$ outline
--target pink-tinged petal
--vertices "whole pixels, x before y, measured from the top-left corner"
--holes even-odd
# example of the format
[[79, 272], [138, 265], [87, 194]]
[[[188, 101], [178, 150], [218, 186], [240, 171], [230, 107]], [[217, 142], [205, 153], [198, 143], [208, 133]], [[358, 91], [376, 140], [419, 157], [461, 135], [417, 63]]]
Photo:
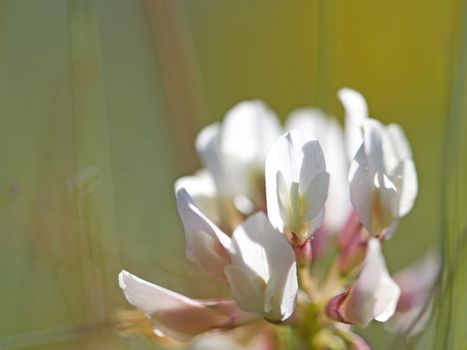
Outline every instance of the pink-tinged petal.
[[301, 245], [293, 245], [293, 247], [295, 254], [298, 267], [299, 266], [308, 266], [312, 261], [314, 254], [313, 245], [311, 244], [315, 243], [315, 242], [320, 231], [318, 229], [317, 234], [314, 235], [313, 239], [307, 241]]
[[396, 312], [386, 327], [391, 331], [399, 333], [407, 333], [414, 335], [422, 330], [428, 321], [430, 316], [433, 302], [435, 285], [440, 269], [440, 257], [432, 253], [428, 253], [425, 257], [397, 273], [394, 277], [394, 279], [401, 289], [401, 295], [397, 307]]
[[417, 305], [406, 311], [402, 312], [397, 311], [393, 316], [385, 325], [385, 329], [391, 332], [396, 333], [404, 334], [409, 336], [413, 336], [419, 333], [424, 330], [430, 318], [433, 306], [434, 297], [432, 297], [426, 301], [426, 303]]
[[251, 216], [234, 231], [232, 238], [232, 247], [234, 252], [232, 256], [232, 265], [225, 267], [225, 273], [230, 284], [234, 298], [243, 310], [262, 316], [271, 321], [277, 322], [285, 320], [293, 314], [298, 287], [295, 258], [293, 250], [283, 235], [272, 227], [264, 213], [260, 212]]
[[409, 309], [413, 306], [424, 302], [432, 291], [439, 273], [441, 264], [440, 257], [431, 252], [418, 261], [398, 272], [394, 275], [394, 279], [401, 289], [401, 295], [397, 309], [399, 311], [405, 311]]
[[348, 153], [348, 159], [351, 160], [359, 148], [363, 140], [361, 130], [362, 122], [368, 118], [368, 109], [367, 104], [362, 94], [354, 90], [347, 88], [343, 88], [338, 91], [338, 97], [344, 107], [345, 113], [345, 123], [346, 145]]
[[223, 232], [207, 217], [203, 214], [195, 204], [186, 190], [183, 188], [177, 191], [177, 207], [181, 221], [184, 227], [186, 244], [186, 255], [189, 260], [195, 263], [207, 274], [213, 277], [224, 278], [224, 267], [230, 263], [230, 247], [231, 241], [229, 237]]
[[338, 244], [340, 248], [344, 248], [347, 244], [347, 243], [353, 239], [354, 235], [358, 234], [359, 233], [362, 226], [361, 221], [360, 223], [358, 216], [354, 213], [356, 212], [352, 212], [349, 216], [345, 225], [337, 240], [337, 244]]
[[245, 322], [252, 319], [252, 316], [240, 310], [232, 300], [195, 300], [143, 280], [123, 270], [119, 276], [119, 285], [128, 301], [134, 306], [144, 312], [151, 320], [153, 324], [155, 333], [160, 334], [177, 341], [188, 341], [198, 334], [217, 328], [229, 328]]
[[372, 237], [368, 242], [367, 254], [362, 269], [361, 273], [351, 288], [346, 292], [332, 299], [328, 304], [326, 309], [329, 316], [338, 321], [348, 323], [366, 326], [374, 319], [381, 322], [385, 322], [394, 314], [400, 294], [400, 289], [396, 283], [390, 278], [382, 255], [379, 241]]
[[344, 274], [348, 273], [352, 271], [359, 266], [364, 261], [367, 250], [367, 245], [370, 234], [360, 225], [353, 235], [346, 240], [345, 245], [342, 245], [338, 261], [338, 267], [340, 272]]

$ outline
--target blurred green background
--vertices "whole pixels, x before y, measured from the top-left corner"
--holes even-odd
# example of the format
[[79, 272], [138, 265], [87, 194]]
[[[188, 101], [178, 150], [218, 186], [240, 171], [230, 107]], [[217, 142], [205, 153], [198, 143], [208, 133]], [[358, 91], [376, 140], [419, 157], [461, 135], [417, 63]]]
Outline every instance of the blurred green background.
[[[173, 183], [177, 177], [191, 173], [199, 166], [193, 144], [196, 133], [206, 124], [220, 119], [229, 108], [243, 99], [262, 98], [283, 118], [296, 107], [319, 106], [343, 120], [343, 111], [336, 98], [337, 89], [346, 85], [362, 92], [368, 100], [371, 114], [383, 121], [402, 124], [411, 142], [419, 176], [419, 194], [414, 210], [402, 221], [394, 237], [384, 248], [390, 270], [395, 272], [440, 242], [441, 194], [444, 130], [451, 100], [452, 58], [460, 39], [460, 5], [454, 1], [342, 1], [152, 0], [142, 1], [118, 0], [1, 0], [0, 5], [0, 181], [1, 198], [0, 225], [0, 349], [151, 349], [142, 337], [122, 338], [99, 326], [119, 308], [128, 308], [117, 285], [117, 273], [123, 268], [149, 280], [197, 297], [210, 295], [192, 276], [191, 269], [184, 256], [183, 235], [174, 204]], [[393, 340], [377, 324], [364, 331], [376, 349], [389, 347]]]

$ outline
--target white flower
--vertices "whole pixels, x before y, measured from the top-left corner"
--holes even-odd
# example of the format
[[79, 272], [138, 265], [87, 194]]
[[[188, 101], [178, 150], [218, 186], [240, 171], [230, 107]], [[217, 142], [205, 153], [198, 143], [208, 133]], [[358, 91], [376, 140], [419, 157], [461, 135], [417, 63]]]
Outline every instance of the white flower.
[[346, 292], [333, 298], [328, 304], [327, 309], [329, 316], [341, 322], [367, 326], [370, 321], [374, 319], [381, 322], [385, 322], [391, 318], [396, 309], [400, 294], [400, 288], [391, 278], [388, 273], [381, 251], [380, 242], [375, 238], [370, 238], [365, 261], [359, 276], [350, 289]]
[[412, 207], [417, 193], [417, 180], [414, 163], [411, 158], [410, 149], [404, 135], [399, 127], [392, 125], [385, 128], [377, 120], [367, 119], [363, 124], [363, 142], [353, 160], [349, 171], [350, 195], [354, 209], [360, 220], [370, 233], [376, 236], [384, 236], [389, 237], [395, 229], [399, 218], [407, 214]]
[[229, 328], [248, 321], [252, 319], [252, 315], [246, 313], [238, 308], [234, 301], [230, 300], [195, 300], [141, 279], [123, 270], [119, 275], [119, 285], [128, 301], [134, 306], [145, 313], [150, 318], [153, 324], [154, 333], [160, 336], [164, 336], [179, 341], [188, 341], [198, 334], [217, 328]]
[[280, 322], [290, 317], [294, 310], [298, 287], [295, 257], [292, 248], [282, 234], [273, 228], [264, 213], [258, 212], [250, 217], [234, 231], [232, 238], [232, 264], [225, 267], [225, 273], [230, 285], [234, 299], [243, 310], [262, 316], [271, 322]]
[[291, 130], [296, 129], [308, 133], [318, 140], [322, 148], [326, 162], [326, 168], [330, 175], [329, 190], [328, 197], [326, 203], [326, 214], [324, 219], [323, 226], [328, 232], [334, 233], [342, 229], [348, 218], [352, 209], [350, 201], [347, 175], [349, 166], [346, 155], [343, 131], [337, 120], [331, 116], [329, 116], [320, 110], [311, 108], [304, 108], [292, 112], [286, 123], [286, 129]]
[[292, 130], [284, 134], [275, 142], [271, 148], [266, 161], [265, 177], [266, 181], [266, 192], [268, 216], [274, 227], [286, 234], [289, 240], [294, 244], [303, 245], [322, 223], [325, 212], [324, 205], [327, 197], [329, 178], [326, 168], [324, 156], [318, 141], [307, 134], [296, 130]]
[[205, 215], [201, 212], [185, 189], [182, 188], [177, 191], [177, 209], [185, 231], [186, 249], [186, 255], [189, 260], [195, 263], [207, 274], [213, 277], [224, 278], [224, 267], [230, 263], [230, 238], [220, 229]]
[[253, 205], [248, 205], [247, 199], [253, 203], [258, 201], [257, 197], [262, 195], [262, 189], [264, 185], [263, 174], [264, 164], [269, 148], [281, 133], [281, 128], [278, 118], [267, 105], [259, 100], [241, 102], [228, 111], [222, 124], [217, 123], [210, 125], [202, 130], [198, 136], [196, 144], [198, 152], [205, 166], [211, 173], [218, 188], [219, 194], [223, 197], [232, 198], [240, 206], [239, 210], [246, 212], [251, 211]]

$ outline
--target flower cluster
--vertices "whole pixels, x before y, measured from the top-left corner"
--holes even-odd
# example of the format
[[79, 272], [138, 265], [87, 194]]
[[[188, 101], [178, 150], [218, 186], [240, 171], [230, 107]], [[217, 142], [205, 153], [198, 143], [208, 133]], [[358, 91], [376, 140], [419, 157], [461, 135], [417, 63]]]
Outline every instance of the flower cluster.
[[[204, 128], [197, 137], [196, 147], [204, 168], [194, 175], [180, 178], [175, 185], [177, 208], [185, 233], [187, 258], [199, 267], [200, 272], [230, 287], [230, 297], [196, 300], [143, 280], [125, 271], [120, 272], [119, 283], [128, 301], [148, 316], [155, 335], [181, 342], [192, 341], [192, 349], [227, 348], [276, 349], [280, 348], [367, 349], [366, 343], [352, 331], [352, 325], [366, 326], [373, 320], [388, 322], [391, 330], [404, 331], [416, 323], [411, 330], [424, 328], [419, 316], [427, 318], [430, 301], [430, 292], [439, 264], [433, 257], [415, 267], [423, 272], [425, 284], [414, 284], [413, 271], [406, 271], [394, 279], [389, 276], [380, 245], [392, 236], [400, 219], [412, 209], [418, 191], [416, 171], [409, 144], [401, 128], [396, 124], [384, 125], [369, 116], [366, 102], [360, 93], [344, 87], [337, 94], [345, 109], [345, 133], [335, 119], [316, 109], [301, 109], [292, 113], [283, 127], [270, 107], [259, 101], [241, 102], [228, 111], [222, 123], [215, 123]], [[291, 332], [292, 337], [284, 337], [284, 332]]]

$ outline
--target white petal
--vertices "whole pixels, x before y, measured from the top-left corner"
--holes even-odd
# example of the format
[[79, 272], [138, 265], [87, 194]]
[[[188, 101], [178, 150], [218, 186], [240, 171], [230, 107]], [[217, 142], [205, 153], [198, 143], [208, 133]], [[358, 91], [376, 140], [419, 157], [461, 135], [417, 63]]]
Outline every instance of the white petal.
[[343, 88], [338, 91], [338, 96], [345, 110], [346, 126], [346, 141], [348, 153], [348, 159], [351, 160], [354, 156], [363, 141], [361, 131], [361, 124], [368, 116], [368, 109], [367, 104], [363, 96], [357, 91], [347, 88]]
[[296, 129], [310, 134], [319, 141], [323, 151], [326, 162], [326, 168], [330, 175], [329, 191], [326, 206], [326, 210], [327, 214], [324, 220], [324, 226], [331, 232], [337, 232], [342, 228], [349, 216], [352, 208], [350, 201], [347, 176], [348, 172], [348, 165], [347, 156], [344, 144], [344, 137], [342, 129], [338, 122], [335, 118], [328, 116], [320, 110], [311, 108], [306, 108], [294, 111], [287, 120], [286, 127], [287, 130]]
[[311, 140], [306, 142], [302, 147], [303, 158], [300, 171], [300, 175], [299, 182], [301, 186], [302, 186], [313, 180], [315, 178], [322, 173], [326, 171], [326, 165], [324, 155], [320, 145], [317, 140]]
[[373, 177], [376, 172], [384, 169], [383, 144], [382, 138], [383, 130], [383, 126], [377, 121], [373, 119], [367, 119], [363, 124], [363, 134], [365, 154], [367, 159], [367, 163], [369, 174]]
[[395, 186], [391, 181], [382, 171], [378, 171], [374, 177], [374, 188], [372, 206], [372, 217], [371, 232], [375, 235], [385, 234], [389, 235], [389, 233], [385, 233], [384, 231], [391, 227], [391, 226], [398, 218], [400, 196]]
[[233, 265], [229, 265], [225, 267], [225, 275], [230, 285], [233, 298], [234, 298], [241, 309], [258, 315], [263, 315], [263, 292], [266, 286], [264, 280], [257, 276], [252, 275], [240, 267]]
[[350, 166], [349, 174], [350, 198], [354, 209], [361, 223], [371, 232], [372, 213], [373, 193], [374, 188], [373, 179], [370, 175], [368, 169], [364, 145], [361, 145], [355, 156], [355, 157]]
[[[350, 195], [351, 201], [355, 211], [361, 222], [369, 232], [376, 236], [383, 234], [390, 235], [389, 228], [394, 224], [398, 217], [400, 195], [392, 182], [384, 173], [382, 168], [378, 169], [378, 161], [374, 153], [368, 157], [366, 151], [369, 146], [364, 143], [357, 152], [349, 171]], [[369, 166], [369, 158], [373, 158], [372, 168]]]
[[278, 118], [268, 106], [259, 100], [241, 102], [228, 111], [223, 122], [222, 129], [222, 150], [225, 155], [235, 157], [246, 163], [256, 163], [263, 167], [269, 149], [273, 143], [281, 135], [281, 127]]
[[386, 126], [386, 132], [389, 141], [394, 151], [394, 155], [399, 163], [401, 160], [410, 159], [412, 158], [412, 152], [409, 142], [406, 137], [404, 131], [398, 124], [390, 124]]
[[219, 327], [230, 327], [251, 317], [238, 308], [233, 301], [226, 300], [210, 301], [203, 301], [191, 299], [185, 296], [146, 281], [139, 278], [123, 270], [119, 275], [119, 284], [129, 302], [134, 306], [142, 311], [151, 318], [154, 326], [154, 331], [158, 333], [178, 341], [188, 341], [198, 334]]
[[321, 210], [323, 210], [327, 197], [328, 193], [329, 179], [329, 173], [323, 172], [314, 178], [305, 189], [303, 196], [307, 204], [306, 210], [304, 214], [304, 220], [310, 221], [317, 217]]
[[[296, 130], [293, 130], [283, 135], [273, 144], [266, 160], [266, 169], [265, 173], [266, 187], [266, 194], [268, 213], [269, 218], [274, 227], [282, 231], [285, 226], [291, 222], [284, 222], [283, 211], [280, 206], [285, 204], [284, 202], [280, 203], [278, 193], [280, 189], [282, 194], [284, 186], [288, 189], [290, 197], [297, 191], [292, 191], [292, 187], [298, 185], [298, 192], [301, 196], [305, 190], [307, 185], [317, 176], [326, 171], [324, 156], [319, 143], [306, 134]], [[279, 188], [277, 182], [279, 172], [283, 177], [285, 185]], [[301, 217], [300, 213], [294, 213], [294, 216]], [[291, 204], [293, 198], [288, 199]], [[309, 232], [310, 235], [314, 232]]]
[[219, 205], [219, 200], [216, 186], [210, 172], [205, 169], [203, 169], [190, 176], [185, 176], [178, 179], [177, 180], [174, 185], [175, 193], [182, 188], [186, 190], [198, 208], [214, 222], [218, 222], [220, 220]]
[[[294, 312], [298, 288], [298, 284], [296, 267], [295, 263], [293, 263], [286, 274], [282, 273], [277, 276], [274, 275], [271, 280], [266, 289], [265, 302], [265, 306], [266, 310], [269, 314], [267, 319], [274, 320], [287, 320]], [[279, 305], [280, 309], [277, 309]]]
[[252, 101], [246, 101], [239, 103], [227, 112], [222, 125], [221, 136], [221, 153], [223, 157], [223, 161], [224, 171], [228, 180], [229, 189], [233, 195], [245, 195], [254, 201], [259, 187], [265, 185], [262, 179], [265, 161], [267, 153], [273, 142], [280, 136], [281, 128], [278, 118], [268, 106], [261, 101], [256, 100]]
[[353, 323], [365, 326], [373, 319], [384, 322], [394, 314], [400, 294], [400, 289], [397, 284], [393, 281], [389, 275], [382, 255], [379, 241], [373, 237], [369, 239], [366, 258], [361, 272], [344, 303], [344, 311], [345, 317]]
[[226, 267], [225, 272], [230, 283], [234, 297], [244, 310], [261, 315], [271, 321], [281, 321], [290, 316], [294, 309], [296, 296], [298, 289], [295, 258], [293, 250], [282, 234], [272, 227], [264, 213], [260, 212], [250, 217], [234, 231], [232, 239], [234, 253], [232, 257], [232, 265]]
[[399, 163], [391, 175], [391, 180], [395, 182], [396, 187], [400, 197], [399, 208], [399, 217], [405, 216], [412, 208], [414, 204], [418, 191], [418, 183], [416, 171], [414, 163], [410, 158]]
[[182, 223], [184, 227], [186, 243], [186, 254], [189, 260], [195, 263], [206, 273], [211, 276], [219, 278], [224, 278], [223, 270], [226, 264], [230, 263], [230, 258], [229, 254], [230, 246], [230, 238], [223, 232], [208, 218], [198, 209], [186, 190], [182, 188], [177, 193], [177, 207]]
[[328, 118], [324, 112], [318, 109], [312, 108], [301, 108], [303, 109], [298, 109], [292, 112], [288, 118], [285, 127], [286, 130], [290, 131], [295, 129], [309, 134], [320, 141], [326, 138], [326, 135], [322, 133], [328, 131]]

